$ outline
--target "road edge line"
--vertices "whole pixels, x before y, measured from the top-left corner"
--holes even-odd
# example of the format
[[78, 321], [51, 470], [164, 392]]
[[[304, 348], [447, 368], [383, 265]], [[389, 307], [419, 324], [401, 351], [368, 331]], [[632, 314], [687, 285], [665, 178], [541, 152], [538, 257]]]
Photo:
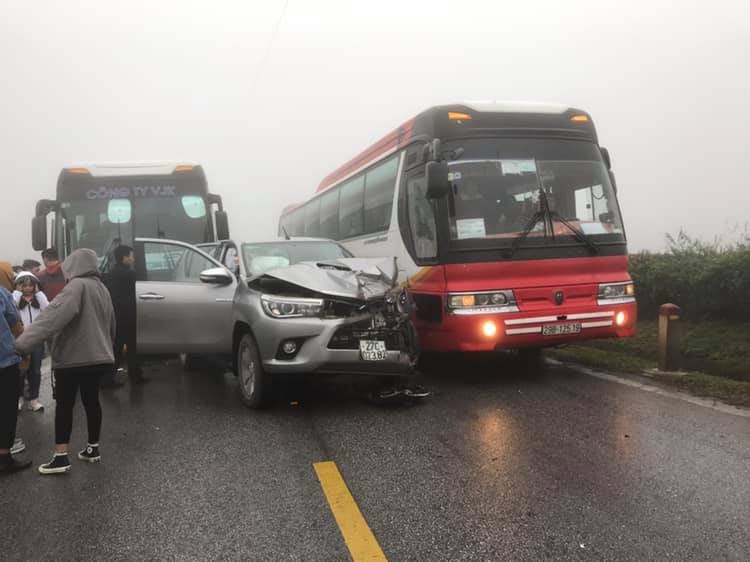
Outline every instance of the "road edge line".
[[596, 370], [573, 362], [566, 362], [551, 358], [544, 359], [554, 365], [564, 366], [591, 377], [628, 386], [659, 395], [669, 397], [734, 416], [750, 418], [750, 410], [731, 405], [714, 399], [698, 397], [684, 392], [668, 390], [657, 386], [648, 384], [619, 375]]

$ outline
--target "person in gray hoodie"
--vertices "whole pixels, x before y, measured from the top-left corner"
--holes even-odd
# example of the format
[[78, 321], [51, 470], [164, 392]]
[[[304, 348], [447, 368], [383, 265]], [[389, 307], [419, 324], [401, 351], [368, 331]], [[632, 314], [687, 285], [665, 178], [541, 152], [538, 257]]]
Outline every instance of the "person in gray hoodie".
[[71, 253], [61, 267], [67, 284], [49, 305], [14, 343], [19, 354], [28, 354], [40, 343], [54, 336], [52, 348], [52, 363], [56, 404], [55, 423], [55, 452], [51, 461], [38, 467], [41, 474], [67, 473], [71, 467], [68, 457], [68, 449], [72, 428], [73, 407], [79, 390], [86, 413], [89, 439], [87, 447], [78, 453], [78, 459], [88, 462], [100, 461], [99, 444], [102, 416], [99, 400], [99, 382], [102, 375], [111, 372], [114, 363], [113, 348], [116, 326], [111, 296], [99, 277], [97, 257], [93, 250], [80, 248]]

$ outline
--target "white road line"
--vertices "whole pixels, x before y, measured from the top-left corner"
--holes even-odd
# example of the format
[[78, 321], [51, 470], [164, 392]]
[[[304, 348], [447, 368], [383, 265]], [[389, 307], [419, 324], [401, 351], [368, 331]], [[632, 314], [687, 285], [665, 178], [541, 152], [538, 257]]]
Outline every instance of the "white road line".
[[724, 413], [741, 417], [750, 418], [750, 410], [734, 406], [718, 401], [711, 399], [697, 397], [683, 392], [666, 390], [662, 388], [619, 376], [591, 369], [572, 363], [563, 362], [550, 358], [546, 358], [547, 362], [553, 365], [560, 366], [565, 366], [582, 373], [593, 377], [628, 386], [659, 395], [675, 398], [689, 403], [718, 411]]

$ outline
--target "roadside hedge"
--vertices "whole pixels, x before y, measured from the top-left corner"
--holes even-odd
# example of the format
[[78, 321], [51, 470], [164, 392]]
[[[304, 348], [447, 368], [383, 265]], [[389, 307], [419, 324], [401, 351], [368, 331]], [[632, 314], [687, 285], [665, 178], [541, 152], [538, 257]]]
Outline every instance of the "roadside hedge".
[[645, 319], [655, 317], [661, 304], [671, 302], [681, 306], [684, 317], [697, 320], [705, 319], [747, 321], [750, 316], [750, 240], [727, 246], [699, 241], [681, 232], [675, 237], [667, 235], [668, 251], [664, 253], [641, 252], [630, 256], [630, 272], [635, 284], [640, 316]]

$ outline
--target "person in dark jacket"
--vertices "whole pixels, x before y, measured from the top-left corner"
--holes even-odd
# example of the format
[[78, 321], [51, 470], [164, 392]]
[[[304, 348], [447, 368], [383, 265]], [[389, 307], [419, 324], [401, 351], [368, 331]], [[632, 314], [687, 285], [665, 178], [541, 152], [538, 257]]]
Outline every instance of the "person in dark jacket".
[[115, 312], [117, 328], [114, 350], [115, 364], [111, 378], [105, 379], [106, 386], [117, 386], [114, 376], [121, 363], [124, 346], [126, 350], [128, 375], [133, 384], [142, 384], [148, 381], [142, 373], [137, 356], [136, 337], [137, 333], [136, 318], [136, 298], [135, 291], [136, 275], [133, 268], [134, 260], [133, 248], [126, 245], [120, 245], [114, 250], [115, 265], [106, 277], [105, 282], [110, 292]]
[[67, 283], [64, 288], [15, 342], [15, 348], [22, 355], [29, 354], [36, 346], [54, 336], [52, 351], [52, 364], [55, 387], [56, 408], [55, 417], [55, 452], [51, 461], [38, 467], [41, 474], [67, 473], [71, 467], [68, 457], [68, 449], [72, 428], [74, 403], [79, 390], [86, 414], [88, 426], [88, 446], [77, 454], [79, 460], [92, 463], [100, 460], [99, 445], [102, 417], [102, 412], [99, 400], [99, 382], [102, 375], [112, 371], [114, 359], [115, 317], [111, 298], [98, 273], [98, 260], [95, 252], [86, 248], [76, 250], [66, 259], [62, 267]]

